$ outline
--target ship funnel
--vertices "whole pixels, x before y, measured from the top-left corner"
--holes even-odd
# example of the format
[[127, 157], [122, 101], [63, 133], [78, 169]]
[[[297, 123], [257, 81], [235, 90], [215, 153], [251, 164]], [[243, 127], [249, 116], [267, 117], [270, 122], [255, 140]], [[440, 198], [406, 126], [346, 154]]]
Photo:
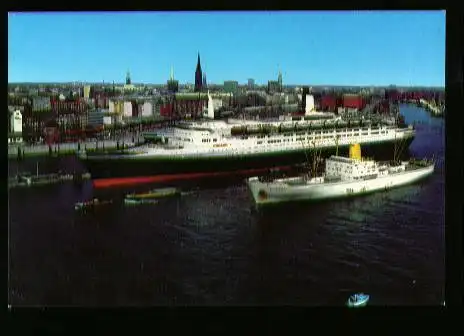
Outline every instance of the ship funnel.
[[350, 145], [349, 152], [349, 156], [351, 159], [360, 160], [361, 160], [361, 149], [360, 144], [357, 143], [355, 144]]

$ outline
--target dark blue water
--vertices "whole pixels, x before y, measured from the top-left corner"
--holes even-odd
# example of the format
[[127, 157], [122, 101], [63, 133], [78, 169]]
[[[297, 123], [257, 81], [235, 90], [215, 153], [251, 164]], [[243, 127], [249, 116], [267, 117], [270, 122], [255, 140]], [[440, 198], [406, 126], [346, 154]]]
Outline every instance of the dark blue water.
[[[444, 134], [443, 119], [431, 119], [423, 109], [402, 105], [401, 110], [408, 122], [416, 121], [417, 136], [410, 148], [411, 154], [422, 157], [434, 155], [441, 163], [432, 177], [419, 184], [355, 199], [311, 205], [285, 205], [271, 210], [255, 212], [251, 196], [243, 183], [225, 184], [221, 187], [202, 186], [196, 191], [180, 198], [163, 200], [159, 204], [136, 207], [113, 206], [87, 215], [76, 213], [72, 207], [74, 202], [91, 197], [95, 193], [90, 183], [78, 188], [72, 184], [31, 189], [10, 190], [10, 244], [9, 301], [13, 306], [28, 305], [103, 305], [108, 306], [185, 304], [208, 305], [343, 305], [351, 293], [361, 291], [371, 294], [371, 305], [436, 305], [443, 301], [444, 293]], [[105, 192], [121, 193], [130, 189]]]

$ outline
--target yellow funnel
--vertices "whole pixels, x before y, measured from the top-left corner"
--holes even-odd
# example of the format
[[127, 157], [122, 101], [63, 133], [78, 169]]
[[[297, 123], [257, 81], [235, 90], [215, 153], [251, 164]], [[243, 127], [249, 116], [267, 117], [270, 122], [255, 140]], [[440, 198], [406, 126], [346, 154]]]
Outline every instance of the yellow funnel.
[[360, 160], [361, 160], [361, 148], [359, 144], [357, 143], [355, 144], [350, 145], [349, 152], [349, 156], [351, 159]]

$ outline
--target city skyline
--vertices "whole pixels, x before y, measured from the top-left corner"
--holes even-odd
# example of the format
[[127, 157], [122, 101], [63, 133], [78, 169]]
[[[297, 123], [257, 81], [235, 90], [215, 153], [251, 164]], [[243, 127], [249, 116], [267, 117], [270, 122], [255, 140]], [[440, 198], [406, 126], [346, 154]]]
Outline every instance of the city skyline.
[[312, 84], [322, 86], [387, 86], [393, 84], [399, 86], [444, 87], [445, 73], [445, 11], [387, 12], [366, 11], [362, 12], [261, 12], [145, 13], [141, 12], [123, 13], [52, 13], [42, 14], [8, 13], [8, 82], [56, 82], [123, 83], [128, 69], [133, 83], [164, 84], [170, 77], [171, 66], [178, 84], [194, 83], [197, 55], [200, 54], [202, 71], [207, 74], [208, 83], [221, 84], [228, 79], [244, 84], [252, 77], [258, 85], [265, 85], [268, 80], [277, 80], [279, 70], [282, 71], [284, 85]]

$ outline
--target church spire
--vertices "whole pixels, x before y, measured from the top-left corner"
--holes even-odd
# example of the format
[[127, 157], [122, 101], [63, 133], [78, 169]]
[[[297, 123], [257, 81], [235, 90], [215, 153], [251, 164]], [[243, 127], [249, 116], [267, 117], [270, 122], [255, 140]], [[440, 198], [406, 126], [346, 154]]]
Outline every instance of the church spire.
[[201, 70], [200, 55], [198, 51], [197, 62], [197, 71], [199, 68], [200, 72]]
[[279, 90], [281, 93], [283, 89], [282, 80], [282, 73], [280, 67], [281, 66], [278, 66], [279, 70], [278, 77]]
[[203, 86], [203, 79], [200, 61], [200, 55], [198, 52], [197, 65], [195, 73], [195, 92], [199, 92], [202, 90]]

